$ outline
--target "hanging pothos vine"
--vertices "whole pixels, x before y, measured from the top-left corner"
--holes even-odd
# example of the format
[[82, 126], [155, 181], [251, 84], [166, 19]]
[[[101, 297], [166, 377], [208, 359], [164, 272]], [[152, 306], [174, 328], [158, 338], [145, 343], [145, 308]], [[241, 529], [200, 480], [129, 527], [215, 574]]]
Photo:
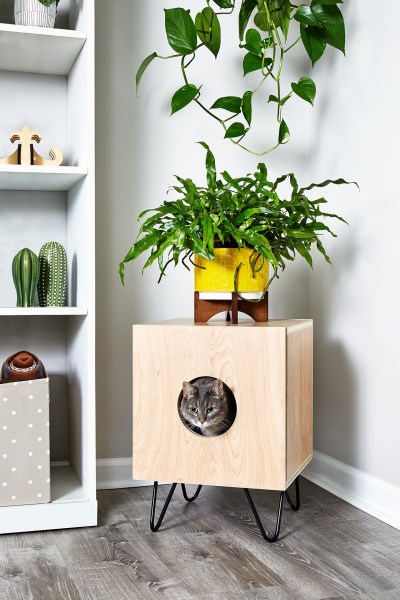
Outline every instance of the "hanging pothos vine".
[[[328, 44], [345, 53], [345, 27], [342, 14], [338, 6], [343, 0], [312, 0], [310, 5], [296, 5], [288, 0], [241, 0], [239, 16], [239, 45], [245, 52], [243, 59], [243, 75], [259, 71], [260, 80], [257, 86], [240, 96], [231, 95], [220, 97], [208, 108], [201, 99], [203, 87], [190, 82], [189, 68], [195, 60], [198, 52], [204, 49], [217, 57], [221, 46], [221, 33], [220, 18], [231, 14], [235, 7], [235, 0], [206, 0], [206, 6], [193, 19], [189, 10], [182, 8], [165, 9], [165, 28], [167, 40], [174, 54], [167, 56], [162, 56], [154, 52], [144, 59], [137, 72], [136, 79], [137, 91], [145, 70], [156, 59], [178, 59], [184, 84], [174, 94], [171, 100], [171, 115], [192, 103], [196, 104], [208, 115], [220, 123], [225, 137], [238, 146], [255, 155], [262, 156], [274, 150], [280, 145], [288, 142], [290, 135], [289, 128], [283, 116], [284, 107], [294, 94], [313, 106], [316, 93], [316, 85], [310, 77], [304, 76], [292, 83], [290, 89], [282, 90], [281, 78], [286, 55], [298, 44], [302, 44], [313, 65], [321, 58]], [[276, 117], [278, 125], [277, 141], [272, 146], [257, 152], [243, 142], [252, 125], [252, 104], [254, 95], [263, 90], [267, 82], [273, 82], [276, 92], [268, 95], [268, 102], [276, 104]], [[296, 25], [298, 29], [292, 42], [287, 42], [289, 32]], [[250, 18], [254, 15], [254, 27], [249, 27]], [[225, 111], [229, 116], [221, 116], [221, 111]]]

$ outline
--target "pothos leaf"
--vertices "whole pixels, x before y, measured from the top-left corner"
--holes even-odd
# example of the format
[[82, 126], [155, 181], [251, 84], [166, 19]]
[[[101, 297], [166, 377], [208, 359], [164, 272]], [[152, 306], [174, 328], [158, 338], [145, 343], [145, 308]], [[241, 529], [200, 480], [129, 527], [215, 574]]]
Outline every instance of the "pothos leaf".
[[262, 42], [260, 33], [255, 29], [251, 28], [246, 31], [246, 42], [244, 46], [248, 51], [258, 56], [261, 55], [262, 46]]
[[279, 98], [278, 97], [274, 95], [270, 95], [268, 100], [268, 104], [270, 102], [275, 102], [281, 105], [282, 106], [288, 101], [292, 94], [292, 92], [291, 92], [283, 98], [279, 100]]
[[221, 29], [217, 14], [208, 5], [202, 12], [197, 14], [195, 21], [196, 30], [199, 38], [212, 53], [217, 57], [221, 44]]
[[246, 91], [244, 95], [243, 94], [242, 107], [241, 106], [243, 115], [249, 126], [251, 125], [252, 117], [252, 100], [253, 92], [251, 91]]
[[226, 96], [218, 99], [215, 102], [211, 107], [211, 109], [223, 109], [228, 111], [234, 113], [238, 114], [241, 110], [242, 98], [233, 96]]
[[343, 16], [340, 10], [336, 4], [323, 4], [315, 2], [311, 7], [312, 12], [323, 26], [324, 30], [324, 36], [327, 42], [334, 47], [345, 53], [345, 28]]
[[279, 134], [278, 138], [279, 144], [286, 144], [289, 140], [290, 136], [290, 132], [288, 127], [285, 121], [283, 119], [280, 124], [279, 130]]
[[254, 24], [262, 31], [268, 31], [269, 29], [269, 18], [267, 13], [265, 9], [259, 7], [257, 12], [254, 18]]
[[187, 84], [182, 87], [176, 91], [172, 98], [171, 103], [171, 115], [175, 113], [183, 108], [193, 101], [199, 93], [199, 88], [192, 84]]
[[306, 5], [300, 5], [297, 9], [295, 14], [294, 19], [299, 22], [308, 25], [310, 25], [322, 28], [322, 24], [314, 14], [312, 11], [310, 6]]
[[301, 98], [313, 105], [316, 93], [316, 87], [314, 82], [311, 78], [307, 77], [303, 77], [299, 79], [298, 83], [292, 83], [291, 85], [293, 92], [297, 94]]
[[224, 137], [227, 138], [232, 138], [241, 137], [245, 135], [247, 133], [248, 129], [245, 128], [243, 124], [239, 122], [236, 122], [231, 125], [230, 126], [227, 130]]
[[136, 74], [136, 93], [138, 93], [138, 89], [140, 84], [141, 79], [145, 71], [152, 61], [158, 56], [156, 52], [154, 52], [151, 54], [143, 60]]
[[171, 9], [164, 9], [165, 15], [165, 28], [169, 45], [177, 53], [182, 55], [191, 54], [196, 49], [197, 43], [197, 35], [195, 25], [188, 11], [182, 8], [175, 8]]
[[290, 0], [267, 0], [267, 5], [269, 9], [271, 17], [276, 27], [280, 28], [286, 40], [290, 24], [290, 17], [291, 9]]
[[[225, 9], [229, 9], [234, 7], [234, 3], [233, 0], [213, 0], [220, 8]], [[342, 0], [337, 0], [340, 1]]]
[[239, 14], [239, 37], [241, 41], [243, 40], [245, 31], [248, 24], [249, 20], [257, 5], [257, 0], [242, 0], [242, 2]]
[[243, 60], [243, 70], [244, 76], [251, 72], [256, 71], [262, 69], [263, 65], [266, 69], [272, 62], [272, 59], [268, 57], [263, 60], [261, 56], [257, 56], [249, 52], [245, 56]]
[[320, 59], [324, 52], [326, 47], [326, 40], [322, 37], [322, 33], [320, 29], [316, 27], [308, 26], [301, 24], [300, 27], [301, 38], [306, 51], [310, 58], [313, 66]]

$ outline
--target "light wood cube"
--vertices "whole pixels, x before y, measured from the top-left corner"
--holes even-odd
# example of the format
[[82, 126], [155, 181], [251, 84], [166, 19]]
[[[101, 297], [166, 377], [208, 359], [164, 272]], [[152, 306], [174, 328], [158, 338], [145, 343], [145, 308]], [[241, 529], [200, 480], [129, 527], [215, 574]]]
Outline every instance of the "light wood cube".
[[[245, 322], [235, 325], [221, 321], [198, 324], [183, 319], [133, 326], [133, 479], [237, 487], [285, 490], [312, 458], [312, 320], [270, 321], [266, 323]], [[178, 398], [184, 382], [202, 376], [209, 376], [221, 379], [233, 391], [237, 406], [236, 419], [228, 431], [216, 437], [199, 436], [186, 428], [178, 414]]]

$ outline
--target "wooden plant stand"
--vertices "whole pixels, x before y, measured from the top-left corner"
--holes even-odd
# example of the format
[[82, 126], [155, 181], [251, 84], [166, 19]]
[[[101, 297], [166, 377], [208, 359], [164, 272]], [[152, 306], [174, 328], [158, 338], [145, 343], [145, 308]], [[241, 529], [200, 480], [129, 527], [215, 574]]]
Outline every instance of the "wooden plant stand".
[[246, 314], [252, 318], [257, 322], [268, 322], [268, 292], [264, 299], [258, 302], [251, 302], [239, 299], [236, 293], [231, 294], [231, 299], [223, 300], [206, 300], [200, 299], [200, 293], [196, 291], [194, 294], [194, 319], [195, 323], [205, 323], [214, 316], [222, 312], [226, 312], [229, 317], [227, 320], [232, 322], [232, 324], [238, 324], [238, 313], [241, 312]]

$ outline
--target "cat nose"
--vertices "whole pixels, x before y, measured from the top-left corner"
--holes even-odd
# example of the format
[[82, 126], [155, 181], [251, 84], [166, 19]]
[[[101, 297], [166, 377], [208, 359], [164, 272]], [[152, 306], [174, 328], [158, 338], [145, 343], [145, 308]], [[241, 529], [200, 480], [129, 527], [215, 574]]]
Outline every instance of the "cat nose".
[[205, 423], [206, 419], [203, 417], [204, 418], [200, 417], [199, 416], [199, 420], [202, 425]]

